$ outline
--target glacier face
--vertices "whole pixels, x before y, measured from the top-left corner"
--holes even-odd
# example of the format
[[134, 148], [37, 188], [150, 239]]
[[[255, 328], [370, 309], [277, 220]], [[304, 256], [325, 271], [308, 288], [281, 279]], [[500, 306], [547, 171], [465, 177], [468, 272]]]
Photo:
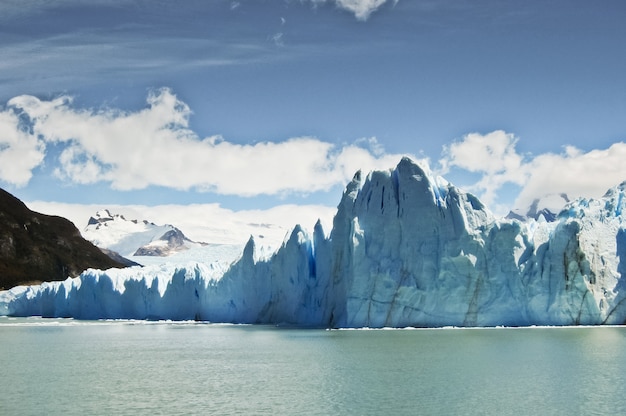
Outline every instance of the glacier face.
[[494, 218], [476, 197], [464, 192], [405, 158], [393, 170], [372, 172], [364, 178], [358, 172], [344, 192], [329, 236], [318, 222], [311, 234], [298, 225], [272, 257], [261, 257], [251, 238], [238, 261], [229, 266], [197, 264], [161, 266], [102, 271], [89, 269], [76, 278], [26, 288], [22, 286], [0, 294], [0, 314], [63, 316], [80, 318], [197, 319], [218, 322], [287, 324], [329, 327], [365, 327], [620, 324], [626, 320], [626, 228], [623, 220], [625, 183], [610, 190], [602, 199], [578, 200], [568, 204], [553, 222]]

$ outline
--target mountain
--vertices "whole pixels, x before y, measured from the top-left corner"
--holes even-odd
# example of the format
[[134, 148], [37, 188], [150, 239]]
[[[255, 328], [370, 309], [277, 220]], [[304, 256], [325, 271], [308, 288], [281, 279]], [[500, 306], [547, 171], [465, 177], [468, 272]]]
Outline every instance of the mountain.
[[185, 236], [179, 229], [171, 225], [157, 225], [149, 221], [127, 220], [123, 215], [111, 214], [107, 209], [96, 212], [95, 216], [90, 218], [87, 225], [83, 231], [83, 236], [97, 246], [119, 253], [124, 256], [166, 256], [206, 244], [192, 241]]
[[558, 194], [547, 194], [540, 198], [534, 199], [530, 206], [524, 209], [515, 209], [509, 212], [506, 218], [524, 221], [530, 219], [539, 220], [541, 217], [548, 222], [552, 222], [556, 220], [558, 214], [565, 205], [571, 201], [566, 193], [560, 193]]
[[203, 264], [103, 271], [91, 270], [74, 279], [4, 292], [0, 295], [0, 313], [18, 315], [71, 316], [81, 318], [194, 319], [216, 322], [285, 324], [328, 327], [395, 327], [571, 325], [623, 324], [626, 320], [626, 225], [624, 221], [626, 182], [609, 190], [602, 198], [573, 200], [550, 222], [539, 220], [496, 219], [476, 197], [431, 174], [406, 157], [392, 170], [371, 172], [365, 178], [359, 171], [348, 185], [337, 208], [331, 232], [327, 235], [318, 221], [311, 234], [298, 225], [271, 258], [260, 256], [253, 238], [248, 241], [239, 260], [226, 268]]
[[61, 217], [49, 216], [32, 211], [18, 199], [0, 188], [0, 288], [8, 288], [29, 282], [40, 282], [46, 280], [62, 280], [70, 276], [76, 276], [88, 268], [107, 269], [113, 267], [125, 267], [122, 263], [113, 260], [92, 244], [82, 238], [79, 232], [71, 222]]

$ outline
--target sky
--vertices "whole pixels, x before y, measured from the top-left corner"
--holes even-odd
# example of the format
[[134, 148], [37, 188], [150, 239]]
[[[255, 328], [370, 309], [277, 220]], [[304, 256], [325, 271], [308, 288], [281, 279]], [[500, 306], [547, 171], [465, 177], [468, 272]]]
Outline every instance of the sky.
[[461, 188], [478, 196], [497, 215], [529, 206], [534, 199], [565, 192], [569, 198], [598, 196], [626, 179], [626, 12], [625, 1], [533, 0], [527, 1], [497, 0], [242, 0], [238, 1], [80, 0], [3, 0], [0, 11], [0, 186], [38, 210], [79, 220], [86, 207], [176, 207], [180, 219], [193, 214], [185, 207], [211, 206], [235, 216], [239, 213], [281, 212], [267, 221], [295, 221], [299, 212], [332, 215], [343, 189], [357, 170], [391, 169], [407, 155]]

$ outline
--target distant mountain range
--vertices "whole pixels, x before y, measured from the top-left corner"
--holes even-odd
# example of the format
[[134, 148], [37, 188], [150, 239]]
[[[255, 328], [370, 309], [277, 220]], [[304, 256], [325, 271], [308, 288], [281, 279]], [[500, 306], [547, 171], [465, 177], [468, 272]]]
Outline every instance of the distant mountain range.
[[540, 198], [534, 199], [530, 206], [525, 209], [511, 210], [506, 218], [511, 219], [516, 219], [520, 221], [525, 221], [529, 219], [539, 220], [543, 217], [544, 220], [548, 222], [552, 222], [556, 220], [559, 212], [564, 208], [566, 204], [570, 202], [570, 199], [567, 194], [563, 193], [557, 194], [547, 194]]
[[123, 215], [112, 214], [109, 210], [105, 209], [98, 212], [88, 220], [88, 224], [81, 234], [96, 246], [116, 252], [125, 257], [134, 256], [157, 256], [164, 257], [193, 248], [205, 246], [206, 243], [193, 241], [186, 237], [181, 230], [172, 225], [157, 225], [146, 220], [126, 219]]
[[65, 280], [68, 276], [75, 277], [88, 268], [105, 269], [127, 267], [122, 258], [114, 260], [94, 245], [82, 237], [78, 229], [68, 220], [62, 217], [46, 215], [32, 211], [20, 200], [4, 190], [0, 189], [0, 289], [8, 289], [19, 284], [59, 280]]

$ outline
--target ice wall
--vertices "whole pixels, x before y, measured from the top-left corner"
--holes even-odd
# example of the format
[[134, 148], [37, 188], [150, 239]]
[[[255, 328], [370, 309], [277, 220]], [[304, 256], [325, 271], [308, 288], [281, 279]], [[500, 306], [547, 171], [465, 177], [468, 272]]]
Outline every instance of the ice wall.
[[311, 235], [298, 225], [271, 258], [258, 258], [253, 238], [248, 242], [240, 259], [224, 270], [216, 265], [190, 264], [184, 267], [165, 266], [101, 271], [89, 270], [74, 279], [0, 293], [0, 313], [18, 315], [68, 316], [79, 318], [196, 319], [219, 322], [287, 324], [330, 327], [370, 327], [619, 324], [626, 320], [626, 232], [623, 217], [625, 183], [612, 189], [602, 199], [574, 201], [553, 221], [496, 220], [477, 198], [432, 175], [407, 158], [402, 160], [394, 170], [372, 172], [364, 178], [358, 172], [344, 192], [329, 236], [318, 222]]

